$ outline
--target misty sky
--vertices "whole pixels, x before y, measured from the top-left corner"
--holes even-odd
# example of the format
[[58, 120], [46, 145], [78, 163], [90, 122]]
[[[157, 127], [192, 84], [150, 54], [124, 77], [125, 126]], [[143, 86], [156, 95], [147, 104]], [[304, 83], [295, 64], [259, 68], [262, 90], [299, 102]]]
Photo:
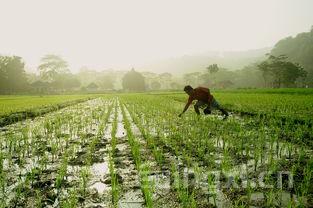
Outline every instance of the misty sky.
[[116, 0], [109, 1], [103, 0], [0, 0], [0, 54], [11, 55], [18, 55], [24, 58], [28, 68], [36, 69], [41, 57], [46, 54], [55, 54], [60, 55], [69, 62], [72, 71], [76, 73], [81, 66], [86, 66], [98, 69], [124, 69], [134, 66], [134, 67], [160, 59], [215, 50], [243, 50], [260, 48], [272, 46], [280, 39], [300, 32], [309, 31], [313, 22], [313, 0], [214, 0], [199, 1], [195, 0], [186, 1], [182, 0], [126, 0], [122, 1]]

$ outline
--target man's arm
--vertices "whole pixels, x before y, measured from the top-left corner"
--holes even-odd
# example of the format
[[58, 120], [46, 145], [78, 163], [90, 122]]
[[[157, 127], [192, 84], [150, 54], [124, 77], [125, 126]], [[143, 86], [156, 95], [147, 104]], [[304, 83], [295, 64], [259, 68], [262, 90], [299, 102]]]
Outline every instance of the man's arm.
[[185, 113], [191, 104], [193, 100], [192, 97], [189, 97], [189, 98], [184, 108], [182, 113], [178, 115], [180, 116], [178, 117], [181, 117], [183, 113]]
[[210, 106], [213, 99], [213, 95], [210, 93], [210, 89], [208, 89], [208, 105]]

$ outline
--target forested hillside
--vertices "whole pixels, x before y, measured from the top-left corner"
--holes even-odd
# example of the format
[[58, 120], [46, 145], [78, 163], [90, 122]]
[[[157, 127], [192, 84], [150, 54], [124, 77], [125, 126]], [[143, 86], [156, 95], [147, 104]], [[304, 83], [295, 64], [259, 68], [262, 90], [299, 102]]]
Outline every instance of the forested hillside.
[[289, 59], [290, 61], [298, 63], [308, 72], [306, 79], [309, 85], [313, 86], [313, 25], [310, 32], [304, 32], [299, 34], [295, 37], [288, 37], [284, 39], [279, 41], [272, 50], [271, 54], [276, 56], [281, 55], [286, 55]]

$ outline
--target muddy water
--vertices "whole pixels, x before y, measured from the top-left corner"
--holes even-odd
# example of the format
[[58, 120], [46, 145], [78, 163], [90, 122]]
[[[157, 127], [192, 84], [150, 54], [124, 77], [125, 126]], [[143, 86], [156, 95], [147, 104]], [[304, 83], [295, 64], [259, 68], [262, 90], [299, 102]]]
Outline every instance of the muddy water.
[[88, 184], [88, 188], [90, 192], [94, 194], [93, 198], [95, 199], [89, 201], [86, 206], [89, 207], [111, 207], [111, 186], [110, 179], [109, 162], [108, 151], [110, 151], [110, 145], [112, 128], [112, 124], [114, 120], [114, 110], [110, 113], [107, 124], [104, 130], [101, 140], [107, 144], [104, 149], [99, 149], [99, 152], [101, 152], [101, 161], [104, 161], [99, 163], [95, 163], [90, 166], [90, 171], [91, 175]]
[[92, 176], [90, 182], [88, 182], [92, 185], [88, 187], [91, 189], [93, 189], [93, 188], [97, 190], [98, 194], [101, 194], [105, 192], [103, 191], [109, 191], [111, 187], [104, 183], [105, 177], [107, 177], [109, 174], [108, 162], [108, 158], [104, 158], [104, 161], [106, 162], [101, 163], [97, 163], [92, 165], [91, 168], [91, 172]]

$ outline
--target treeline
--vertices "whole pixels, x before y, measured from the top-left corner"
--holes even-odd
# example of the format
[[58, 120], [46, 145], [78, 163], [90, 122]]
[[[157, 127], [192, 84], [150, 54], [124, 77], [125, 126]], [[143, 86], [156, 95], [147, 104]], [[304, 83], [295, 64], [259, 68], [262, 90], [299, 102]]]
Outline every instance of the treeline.
[[195, 86], [199, 85], [208, 86], [212, 88], [223, 88], [221, 89], [230, 88], [277, 88], [286, 87], [290, 88], [297, 87], [309, 87], [311, 82], [307, 78], [308, 72], [299, 64], [289, 61], [287, 56], [283, 55], [275, 56], [268, 54], [268, 58], [262, 62], [253, 64], [245, 67], [244, 69], [233, 71], [224, 68], [220, 68], [215, 64], [208, 66], [205, 71], [186, 74], [184, 75], [184, 79], [185, 83], [189, 83]]
[[70, 72], [67, 62], [62, 58], [55, 55], [46, 55], [41, 60], [40, 64], [37, 69], [37, 73], [25, 73], [25, 64], [20, 56], [0, 56], [0, 93], [3, 94], [26, 93], [45, 94], [51, 94], [69, 92], [92, 92], [115, 91], [135, 91], [158, 90], [179, 89], [183, 86], [177, 83], [180, 82], [169, 73], [165, 73], [159, 74], [148, 72], [139, 73], [133, 69], [127, 72], [125, 71], [117, 71], [113, 70], [97, 71], [83, 67], [76, 75]]
[[0, 56], [0, 94], [24, 93], [49, 94], [69, 92], [92, 92], [115, 91], [136, 91], [159, 90], [180, 90], [186, 85], [198, 86], [200, 85], [212, 88], [256, 88], [305, 87], [310, 86], [307, 77], [308, 72], [300, 65], [289, 61], [288, 57], [283, 55], [279, 56], [268, 55], [268, 58], [262, 62], [247, 66], [240, 70], [233, 71], [213, 64], [198, 72], [184, 74], [182, 78], [174, 76], [170, 73], [164, 73], [160, 74], [149, 72], [145, 72], [139, 73], [133, 69], [129, 71], [120, 71], [108, 70], [99, 72], [85, 68], [81, 69], [79, 73], [75, 74], [71, 73], [65, 60], [55, 55], [47, 55], [41, 59], [41, 63], [38, 67], [38, 74], [27, 74], [24, 69], [25, 65], [21, 58], [16, 56]]

